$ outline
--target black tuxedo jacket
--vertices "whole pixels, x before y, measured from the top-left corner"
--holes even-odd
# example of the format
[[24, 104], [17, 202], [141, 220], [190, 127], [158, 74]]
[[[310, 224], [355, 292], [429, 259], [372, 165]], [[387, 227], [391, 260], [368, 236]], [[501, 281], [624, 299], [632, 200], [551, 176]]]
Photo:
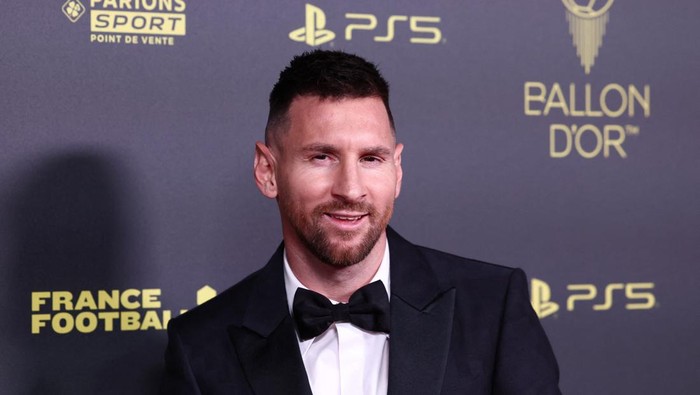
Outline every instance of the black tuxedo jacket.
[[[395, 395], [462, 394], [494, 394], [541, 395], [558, 394], [558, 367], [548, 340], [529, 302], [526, 279], [523, 271], [462, 258], [411, 244], [388, 228], [391, 263], [391, 321], [388, 392]], [[311, 394], [294, 327], [287, 305], [283, 273], [283, 249], [281, 245], [266, 266], [210, 301], [170, 321], [168, 328], [169, 341], [166, 353], [166, 370], [161, 389], [163, 394]]]

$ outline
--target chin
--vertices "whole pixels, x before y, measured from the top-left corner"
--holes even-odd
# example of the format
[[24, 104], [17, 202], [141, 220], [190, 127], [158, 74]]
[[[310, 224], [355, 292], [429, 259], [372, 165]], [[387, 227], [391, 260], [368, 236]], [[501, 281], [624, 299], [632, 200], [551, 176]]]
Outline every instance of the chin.
[[[380, 237], [375, 237], [367, 232], [355, 233], [354, 231], [352, 235], [345, 235], [343, 240], [335, 242], [327, 239], [320, 243], [315, 243], [310, 246], [313, 253], [319, 260], [333, 267], [346, 267], [354, 265], [365, 259], [376, 245]], [[349, 236], [350, 240], [345, 239]]]

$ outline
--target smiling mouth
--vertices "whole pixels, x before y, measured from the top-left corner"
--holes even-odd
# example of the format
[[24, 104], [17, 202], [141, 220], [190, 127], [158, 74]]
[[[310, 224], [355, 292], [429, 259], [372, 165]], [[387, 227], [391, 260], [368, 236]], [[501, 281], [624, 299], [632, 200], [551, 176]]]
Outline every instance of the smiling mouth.
[[355, 222], [367, 216], [367, 214], [353, 215], [342, 215], [338, 214], [326, 213], [326, 215], [334, 219], [342, 221]]

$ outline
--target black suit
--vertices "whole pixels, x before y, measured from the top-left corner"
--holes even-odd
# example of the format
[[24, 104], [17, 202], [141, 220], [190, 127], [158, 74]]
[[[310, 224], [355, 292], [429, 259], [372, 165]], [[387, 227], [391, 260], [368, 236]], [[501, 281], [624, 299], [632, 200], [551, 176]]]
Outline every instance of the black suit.
[[[387, 229], [391, 262], [391, 325], [389, 363], [389, 394], [496, 394], [539, 395], [558, 394], [558, 367], [547, 338], [529, 302], [525, 276], [523, 271], [462, 258], [411, 244], [392, 230]], [[267, 265], [204, 305], [170, 321], [163, 394], [311, 394], [287, 304], [283, 273], [283, 250], [281, 245]]]

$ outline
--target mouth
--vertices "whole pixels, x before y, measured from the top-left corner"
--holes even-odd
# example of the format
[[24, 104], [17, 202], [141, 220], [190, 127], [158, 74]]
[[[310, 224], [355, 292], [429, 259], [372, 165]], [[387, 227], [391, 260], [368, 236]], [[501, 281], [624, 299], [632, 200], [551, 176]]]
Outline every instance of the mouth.
[[369, 214], [339, 213], [326, 213], [324, 214], [334, 220], [346, 222], [350, 223], [359, 221]]

